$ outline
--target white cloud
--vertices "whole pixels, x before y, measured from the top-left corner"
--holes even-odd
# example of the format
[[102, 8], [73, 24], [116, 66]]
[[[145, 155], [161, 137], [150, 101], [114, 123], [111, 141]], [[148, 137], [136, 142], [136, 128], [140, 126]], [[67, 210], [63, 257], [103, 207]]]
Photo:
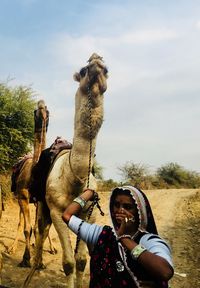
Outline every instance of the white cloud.
[[198, 30], [200, 30], [200, 20], [198, 20], [195, 24], [197, 25], [195, 25]]
[[[105, 167], [105, 178], [118, 178], [116, 167], [128, 160], [145, 163], [155, 167], [167, 161], [180, 161], [185, 166], [194, 164], [194, 168], [198, 167], [199, 148], [196, 143], [200, 143], [200, 137], [198, 133], [200, 109], [199, 93], [200, 89], [199, 79], [200, 67], [199, 53], [200, 45], [199, 31], [194, 30], [194, 17], [184, 20], [177, 16], [165, 15], [162, 5], [151, 9], [145, 6], [146, 19], [142, 19], [139, 12], [136, 21], [129, 6], [115, 7], [115, 14], [113, 19], [113, 5], [107, 6], [107, 10], [100, 3], [98, 18], [99, 22], [90, 15], [86, 14], [80, 20], [80, 25], [75, 24], [76, 29], [63, 29], [52, 34], [48, 31], [51, 38], [46, 37], [32, 38], [5, 38], [1, 34], [2, 51], [1, 56], [1, 77], [7, 77], [12, 72], [18, 83], [28, 84], [33, 83], [33, 87], [45, 100], [50, 111], [50, 124], [47, 137], [50, 145], [57, 134], [72, 140], [73, 134], [74, 98], [78, 85], [73, 79], [73, 74], [86, 64], [90, 55], [95, 51], [103, 57], [109, 70], [108, 89], [105, 94], [105, 119], [97, 141], [97, 159], [101, 165]], [[22, 2], [28, 4], [34, 3], [35, 0], [24, 1]], [[200, 30], [200, 21], [196, 21], [196, 28]], [[117, 21], [122, 18], [120, 13], [123, 13], [123, 21]], [[134, 11], [140, 11], [136, 6]], [[131, 4], [131, 9], [136, 5]], [[81, 24], [84, 28], [80, 29]]]
[[121, 37], [122, 42], [126, 43], [127, 44], [149, 44], [151, 43], [163, 41], [170, 40], [177, 38], [177, 34], [175, 31], [164, 29], [155, 29], [153, 30], [142, 30], [130, 32]]

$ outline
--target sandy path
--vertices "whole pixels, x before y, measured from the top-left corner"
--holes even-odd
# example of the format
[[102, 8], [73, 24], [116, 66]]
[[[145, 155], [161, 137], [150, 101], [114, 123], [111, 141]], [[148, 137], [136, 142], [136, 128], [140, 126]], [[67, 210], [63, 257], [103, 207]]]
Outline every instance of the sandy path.
[[[200, 287], [200, 255], [199, 251], [200, 243], [200, 190], [176, 189], [172, 190], [165, 190], [145, 191], [150, 201], [157, 225], [160, 233], [170, 244], [172, 248], [176, 273], [171, 282], [171, 287], [176, 288], [196, 288]], [[55, 255], [50, 255], [48, 251], [49, 247], [47, 240], [45, 244], [44, 255], [44, 259], [47, 269], [36, 273], [31, 283], [30, 288], [40, 287], [42, 288], [57, 287], [67, 287], [64, 274], [61, 270], [61, 248], [54, 228], [52, 227], [50, 233], [54, 244], [59, 252]], [[3, 252], [4, 267], [2, 273], [2, 283], [9, 287], [20, 287], [24, 280], [29, 270], [28, 268], [20, 268], [16, 265], [20, 262], [23, 253], [24, 245], [23, 234], [17, 251], [14, 255], [8, 255]], [[5, 211], [3, 211], [0, 228], [0, 248], [3, 250], [12, 243], [16, 232], [18, 220], [18, 206], [13, 201], [5, 204]], [[97, 222], [101, 224], [109, 224], [109, 220], [107, 207], [109, 192], [100, 193], [101, 201], [101, 205], [105, 213], [104, 218], [98, 214]], [[89, 270], [87, 265], [84, 288], [88, 287], [88, 280]], [[32, 215], [34, 215], [34, 206], [30, 204]], [[73, 242], [75, 241], [75, 237], [73, 237]]]

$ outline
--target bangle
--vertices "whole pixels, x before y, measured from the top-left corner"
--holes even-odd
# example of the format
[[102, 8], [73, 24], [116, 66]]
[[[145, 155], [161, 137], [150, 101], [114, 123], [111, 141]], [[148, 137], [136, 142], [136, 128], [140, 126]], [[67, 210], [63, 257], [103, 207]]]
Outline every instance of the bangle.
[[132, 239], [131, 235], [127, 234], [122, 234], [124, 235], [121, 235], [117, 237], [117, 241], [119, 241], [124, 238], [127, 238]]
[[96, 199], [96, 201], [100, 200], [99, 196], [97, 192], [95, 192], [95, 190], [88, 188], [84, 189], [83, 192], [84, 192], [88, 190], [92, 192], [93, 194], [88, 201], [95, 201]]
[[142, 246], [139, 244], [136, 246], [134, 246], [136, 247], [132, 249], [130, 253], [133, 259], [136, 260], [137, 260], [142, 253], [147, 250], [147, 249]]
[[84, 208], [85, 204], [86, 206], [87, 201], [80, 196], [79, 196], [72, 201], [77, 203], [82, 207], [80, 208]]

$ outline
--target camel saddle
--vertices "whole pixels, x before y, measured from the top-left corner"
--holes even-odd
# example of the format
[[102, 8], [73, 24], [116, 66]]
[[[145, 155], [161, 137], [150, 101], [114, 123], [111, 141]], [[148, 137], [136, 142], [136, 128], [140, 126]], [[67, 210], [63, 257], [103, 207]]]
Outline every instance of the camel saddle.
[[23, 167], [24, 163], [29, 159], [31, 159], [34, 157], [30, 154], [27, 154], [22, 157], [20, 158], [19, 159], [17, 163], [13, 165], [12, 169], [11, 182], [11, 190], [15, 195], [16, 193], [16, 183], [22, 167]]
[[62, 154], [72, 148], [72, 144], [66, 140], [62, 140], [56, 141], [59, 139], [56, 139], [54, 143], [48, 148], [44, 150], [43, 150], [37, 163], [32, 169], [30, 185], [29, 184], [30, 199], [30, 203], [34, 203], [38, 201], [43, 201], [45, 200], [46, 188], [46, 183], [47, 177], [52, 166], [56, 158], [62, 153]]

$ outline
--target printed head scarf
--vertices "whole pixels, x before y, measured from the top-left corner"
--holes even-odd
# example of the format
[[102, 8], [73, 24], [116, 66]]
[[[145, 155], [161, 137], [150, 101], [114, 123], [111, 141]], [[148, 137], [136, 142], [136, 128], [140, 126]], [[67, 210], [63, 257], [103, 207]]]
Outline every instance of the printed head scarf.
[[[118, 187], [114, 189], [111, 193], [109, 209], [110, 213], [110, 217], [113, 204], [113, 201], [119, 192], [120, 193], [123, 191], [128, 191], [130, 196], [131, 196], [135, 203], [137, 207], [139, 219], [139, 223], [138, 232], [147, 232], [155, 234], [158, 234], [154, 219], [150, 205], [148, 200], [145, 194], [140, 190], [132, 186], [121, 186], [123, 187]], [[114, 224], [112, 218], [111, 216], [112, 225], [113, 224]], [[114, 229], [114, 225], [113, 226]]]

